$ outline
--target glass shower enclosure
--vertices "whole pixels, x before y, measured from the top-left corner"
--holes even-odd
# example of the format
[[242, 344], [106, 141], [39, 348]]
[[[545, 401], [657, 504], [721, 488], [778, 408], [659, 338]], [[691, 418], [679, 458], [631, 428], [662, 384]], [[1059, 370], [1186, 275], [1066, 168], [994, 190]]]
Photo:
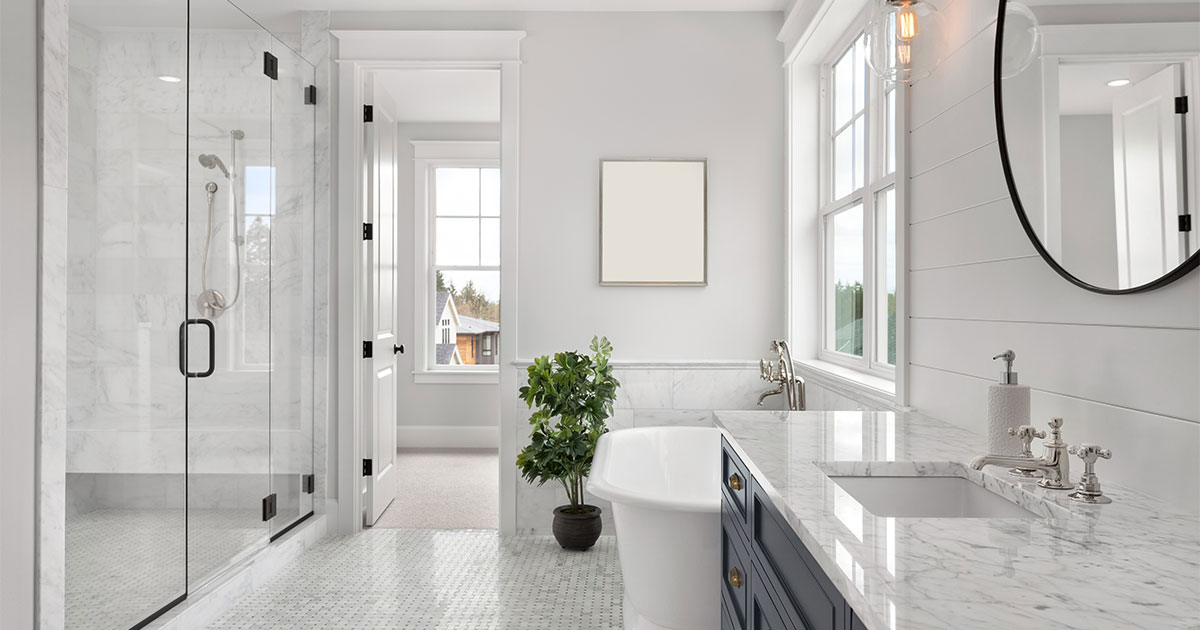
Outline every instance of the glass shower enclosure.
[[140, 628], [313, 513], [314, 157], [315, 108], [309, 102], [315, 69], [291, 48], [226, 0], [170, 0], [138, 12], [101, 0], [72, 4], [69, 63], [68, 363], [66, 625], [73, 630]]

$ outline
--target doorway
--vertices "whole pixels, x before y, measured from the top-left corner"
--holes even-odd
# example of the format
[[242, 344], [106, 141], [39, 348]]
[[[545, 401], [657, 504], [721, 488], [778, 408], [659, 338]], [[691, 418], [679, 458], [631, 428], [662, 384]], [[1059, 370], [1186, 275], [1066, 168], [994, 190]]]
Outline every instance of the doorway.
[[354, 528], [499, 529], [503, 468], [500, 461], [500, 376], [507, 339], [501, 307], [501, 214], [512, 199], [502, 192], [510, 177], [501, 170], [501, 88], [504, 63], [397, 63], [393, 66], [376, 62], [343, 78], [342, 101], [346, 105], [348, 91], [361, 105], [360, 145], [350, 153], [360, 155], [359, 207], [363, 208], [363, 247], [357, 277], [359, 316], [354, 318], [364, 343], [364, 361], [356, 367], [357, 447], [363, 459]]

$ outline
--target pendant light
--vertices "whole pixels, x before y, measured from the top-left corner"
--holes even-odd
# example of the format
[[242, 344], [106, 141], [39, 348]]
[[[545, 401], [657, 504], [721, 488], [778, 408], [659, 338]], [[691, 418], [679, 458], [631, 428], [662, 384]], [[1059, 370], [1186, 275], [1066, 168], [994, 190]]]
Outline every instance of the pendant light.
[[867, 28], [867, 41], [869, 49], [868, 64], [879, 77], [889, 81], [911, 84], [930, 75], [942, 60], [946, 51], [943, 19], [937, 8], [927, 0], [876, 0], [876, 6], [871, 15]]
[[1010, 79], [1020, 74], [1041, 56], [1041, 36], [1037, 19], [1030, 7], [1018, 2], [1008, 2], [1006, 6], [1001, 63], [1001, 78]]

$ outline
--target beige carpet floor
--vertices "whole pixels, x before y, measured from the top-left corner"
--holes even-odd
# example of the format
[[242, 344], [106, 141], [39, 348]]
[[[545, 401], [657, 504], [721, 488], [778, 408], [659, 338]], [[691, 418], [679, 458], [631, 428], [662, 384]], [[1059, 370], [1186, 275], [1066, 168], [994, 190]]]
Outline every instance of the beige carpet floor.
[[398, 449], [398, 472], [400, 476], [400, 490], [396, 499], [384, 512], [374, 527], [379, 528], [452, 530], [471, 529], [496, 529], [498, 525], [498, 452], [493, 449]]

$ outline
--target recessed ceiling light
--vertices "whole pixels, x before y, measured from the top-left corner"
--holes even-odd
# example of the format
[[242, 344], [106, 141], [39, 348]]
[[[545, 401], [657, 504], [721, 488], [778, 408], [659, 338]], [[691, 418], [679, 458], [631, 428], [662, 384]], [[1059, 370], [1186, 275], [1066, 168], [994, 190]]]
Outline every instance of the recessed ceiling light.
[[1109, 87], [1122, 87], [1130, 84], [1132, 82], [1128, 79], [1117, 79], [1106, 82]]
[[177, 83], [183, 80], [179, 77], [171, 75], [162, 75], [158, 77], [159, 80], [170, 83]]

